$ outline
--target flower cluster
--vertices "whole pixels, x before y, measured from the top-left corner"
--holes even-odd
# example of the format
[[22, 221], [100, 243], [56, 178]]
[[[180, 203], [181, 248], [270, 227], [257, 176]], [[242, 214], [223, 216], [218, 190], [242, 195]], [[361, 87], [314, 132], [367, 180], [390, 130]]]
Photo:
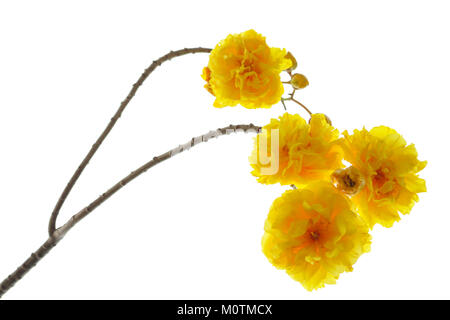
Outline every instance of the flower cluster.
[[[409, 213], [418, 199], [417, 193], [426, 191], [425, 181], [417, 176], [427, 163], [418, 159], [418, 154], [413, 144], [408, 145], [401, 135], [391, 128], [382, 126], [371, 129], [354, 130], [353, 135], [345, 131], [341, 135], [325, 114], [313, 114], [294, 97], [295, 91], [306, 87], [309, 83], [304, 75], [291, 73], [297, 66], [297, 61], [291, 53], [284, 50], [267, 46], [265, 38], [252, 30], [240, 34], [230, 35], [218, 44], [211, 53], [208, 66], [204, 68], [202, 77], [207, 83], [204, 87], [217, 98], [213, 106], [218, 107], [241, 105], [247, 108], [267, 108], [276, 103], [291, 100], [304, 107], [311, 117], [308, 122], [298, 115], [286, 113], [264, 126], [255, 139], [253, 151], [249, 158], [253, 174], [259, 183], [289, 185], [293, 188], [274, 201], [267, 217], [262, 244], [264, 254], [275, 267], [283, 269], [308, 290], [318, 289], [325, 285], [334, 283], [342, 272], [352, 271], [352, 266], [362, 254], [370, 250], [371, 238], [369, 231], [376, 223], [388, 228], [401, 219], [399, 215]], [[288, 98], [282, 98], [284, 84], [291, 84], [293, 91]], [[287, 71], [291, 81], [282, 82], [280, 76], [281, 71]]]
[[[278, 119], [272, 119], [257, 136], [250, 160], [253, 169], [252, 173], [262, 183], [293, 184], [297, 189], [286, 192], [273, 203], [266, 221], [263, 242], [263, 251], [271, 263], [278, 268], [285, 269], [290, 276], [301, 283], [308, 290], [317, 289], [328, 283], [334, 283], [341, 272], [352, 271], [351, 267], [362, 253], [370, 251], [370, 238], [368, 231], [377, 223], [390, 228], [395, 221], [400, 220], [399, 213], [408, 213], [418, 199], [417, 193], [426, 191], [425, 181], [416, 174], [425, 167], [426, 162], [417, 160], [417, 152], [414, 145], [407, 145], [402, 136], [392, 129], [382, 126], [369, 130], [355, 130], [351, 136], [346, 130], [341, 138], [335, 128], [331, 126], [322, 114], [313, 114], [309, 124], [299, 116], [286, 113]], [[269, 177], [260, 173], [265, 166], [257, 161], [261, 153], [259, 140], [273, 139], [271, 133], [274, 129], [278, 130], [278, 149], [274, 150], [267, 148], [268, 152], [279, 152], [278, 171]], [[344, 167], [342, 160], [346, 160], [351, 166]]]

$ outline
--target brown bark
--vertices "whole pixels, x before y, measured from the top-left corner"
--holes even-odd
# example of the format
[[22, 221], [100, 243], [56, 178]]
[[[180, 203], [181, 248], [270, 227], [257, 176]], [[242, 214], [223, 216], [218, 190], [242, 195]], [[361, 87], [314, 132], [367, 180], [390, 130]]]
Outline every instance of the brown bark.
[[191, 53], [209, 53], [212, 49], [199, 47], [197, 48], [186, 48], [176, 51], [172, 51], [156, 60], [145, 70], [134, 85], [133, 85], [131, 90], [127, 96], [122, 102], [114, 115], [111, 119], [107, 126], [97, 140], [92, 146], [90, 150], [81, 163], [69, 181], [58, 200], [52, 212], [49, 222], [48, 232], [51, 237], [56, 228], [56, 220], [61, 208], [73, 187], [87, 165], [102, 143], [114, 126], [119, 118], [120, 118], [124, 110], [136, 93], [138, 89], [152, 72], [163, 63], [177, 57]]
[[200, 136], [190, 139], [188, 143], [179, 146], [168, 151], [154, 158], [137, 169], [121, 180], [96, 199], [83, 209], [74, 215], [62, 226], [53, 232], [45, 242], [20, 266], [0, 284], [0, 298], [11, 288], [49, 252], [66, 234], [69, 231], [79, 222], [96, 208], [127, 184], [145, 172], [152, 167], [172, 157], [177, 154], [190, 149], [192, 147], [202, 142], [206, 142], [212, 138], [240, 131], [247, 132], [260, 132], [261, 128], [252, 124], [246, 125], [232, 125], [212, 131]]

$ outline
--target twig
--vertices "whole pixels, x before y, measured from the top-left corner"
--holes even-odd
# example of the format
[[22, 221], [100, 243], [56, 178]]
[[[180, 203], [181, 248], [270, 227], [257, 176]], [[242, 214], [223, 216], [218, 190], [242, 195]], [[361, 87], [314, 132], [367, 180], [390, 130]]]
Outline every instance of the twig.
[[206, 142], [212, 138], [236, 132], [260, 132], [261, 128], [252, 124], [246, 125], [233, 125], [215, 130], [203, 135], [193, 138], [186, 143], [156, 157], [128, 175], [113, 186], [86, 207], [74, 215], [62, 226], [53, 232], [45, 242], [18, 268], [0, 284], [0, 298], [12, 287], [50, 251], [65, 235], [71, 229], [79, 222], [96, 208], [127, 184], [145, 172], [152, 167], [168, 159], [177, 154], [187, 150], [196, 145], [202, 142]]
[[293, 98], [289, 98], [289, 100], [291, 100], [296, 103], [302, 107], [308, 112], [311, 117], [312, 113], [307, 107], [297, 100], [292, 97]]
[[156, 60], [144, 71], [132, 88], [125, 99], [121, 103], [119, 108], [111, 119], [109, 123], [97, 140], [92, 146], [90, 150], [74, 173], [58, 200], [52, 212], [49, 222], [48, 232], [51, 237], [56, 228], [56, 221], [61, 208], [74, 185], [89, 162], [106, 137], [112, 129], [126, 107], [130, 101], [131, 101], [138, 89], [152, 72], [163, 63], [173, 58], [192, 53], [209, 53], [212, 49], [199, 47], [197, 48], [186, 48], [176, 51], [172, 51]]

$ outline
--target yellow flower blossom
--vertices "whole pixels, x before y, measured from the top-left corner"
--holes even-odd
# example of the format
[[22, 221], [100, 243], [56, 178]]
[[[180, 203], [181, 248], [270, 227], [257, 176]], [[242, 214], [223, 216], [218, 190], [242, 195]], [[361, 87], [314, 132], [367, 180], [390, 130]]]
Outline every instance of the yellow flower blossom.
[[365, 184], [361, 191], [351, 199], [357, 205], [360, 215], [364, 218], [371, 228], [377, 223], [390, 228], [395, 221], [400, 221], [399, 212], [407, 215], [418, 200], [417, 193], [426, 191], [425, 181], [416, 174], [426, 166], [426, 161], [419, 161], [416, 149], [413, 144], [407, 145], [403, 137], [394, 130], [384, 126], [380, 126], [369, 131], [365, 130], [355, 130], [352, 136], [345, 130], [341, 143], [344, 153], [344, 158], [355, 168], [359, 171], [364, 179]]
[[294, 279], [298, 281], [308, 290], [318, 289], [327, 284], [334, 284], [342, 272], [353, 271], [353, 265], [363, 253], [370, 251], [371, 237], [368, 232], [368, 227], [361, 218], [352, 211], [349, 199], [337, 191], [330, 183], [322, 182], [317, 182], [307, 186], [303, 189], [288, 190], [273, 203], [265, 223], [265, 231], [262, 241], [263, 252], [271, 263], [279, 269], [284, 269]]
[[[338, 130], [331, 126], [327, 120], [326, 116], [322, 114], [313, 114], [309, 124], [297, 114], [292, 114], [286, 113], [277, 119], [272, 119], [268, 125], [264, 126], [262, 132], [256, 137], [253, 152], [249, 159], [253, 169], [252, 174], [258, 178], [258, 182], [265, 184], [270, 184], [279, 183], [283, 185], [295, 184], [299, 186], [317, 180], [329, 180], [330, 174], [336, 169], [342, 167], [342, 151], [336, 143], [339, 136]], [[278, 170], [274, 173], [264, 173], [267, 164], [260, 158], [266, 156], [265, 152], [273, 158], [278, 154]], [[272, 154], [272, 137], [274, 134], [272, 130], [278, 129], [278, 147]], [[267, 150], [261, 150], [261, 142], [267, 146]]]
[[291, 60], [286, 57], [287, 52], [283, 49], [269, 47], [264, 37], [253, 30], [249, 30], [239, 34], [232, 34], [220, 42], [210, 54], [208, 66], [204, 68], [202, 76], [207, 83], [205, 88], [216, 97], [214, 107], [236, 106], [238, 103], [247, 108], [267, 108], [279, 102], [284, 91], [280, 78], [281, 71], [289, 68], [292, 64]]

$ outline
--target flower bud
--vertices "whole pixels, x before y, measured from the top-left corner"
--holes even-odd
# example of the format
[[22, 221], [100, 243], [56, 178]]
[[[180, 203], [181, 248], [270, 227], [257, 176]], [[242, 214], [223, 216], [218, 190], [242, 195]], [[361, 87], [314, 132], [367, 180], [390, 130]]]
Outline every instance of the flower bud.
[[[321, 113], [316, 113], [319, 115], [323, 115], [327, 123], [331, 126], [332, 126], [332, 122], [330, 118], [326, 115]], [[309, 125], [311, 122], [311, 117], [309, 120]]]
[[290, 60], [292, 63], [290, 68], [285, 71], [290, 72], [296, 69], [297, 65], [297, 62], [295, 58], [291, 52], [287, 52], [287, 53], [285, 57], [285, 58]]
[[290, 83], [294, 89], [302, 89], [309, 85], [309, 82], [305, 76], [297, 73], [292, 76]]

